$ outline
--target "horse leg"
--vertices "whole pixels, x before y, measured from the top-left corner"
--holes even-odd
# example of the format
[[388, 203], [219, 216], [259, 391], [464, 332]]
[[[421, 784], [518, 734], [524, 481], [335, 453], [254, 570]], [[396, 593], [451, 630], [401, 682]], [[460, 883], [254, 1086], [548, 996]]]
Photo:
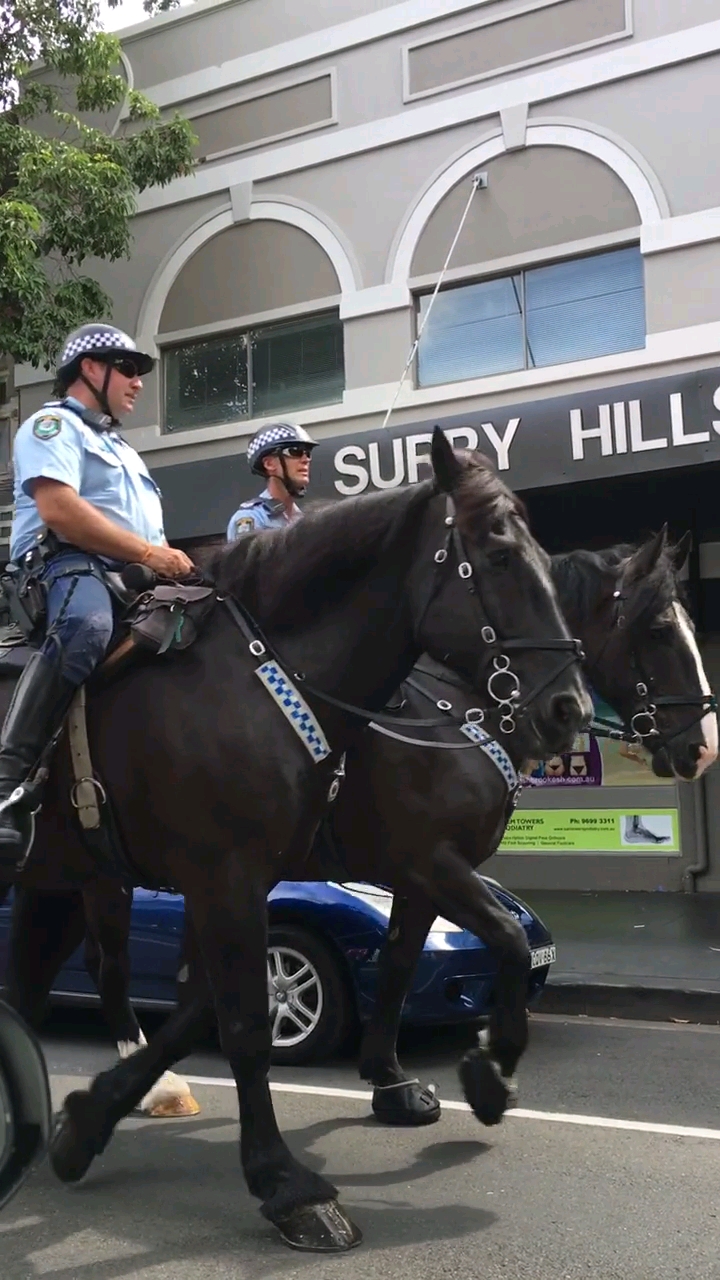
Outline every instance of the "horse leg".
[[50, 1163], [57, 1177], [64, 1183], [78, 1183], [87, 1173], [95, 1157], [105, 1150], [118, 1122], [139, 1106], [165, 1071], [190, 1053], [198, 1040], [209, 1031], [214, 1019], [212, 1000], [202, 975], [195, 991], [167, 1020], [147, 1045], [95, 1077], [89, 1089], [74, 1091], [66, 1096], [49, 1148]]
[[141, 1029], [129, 999], [130, 968], [128, 947], [132, 901], [132, 896], [118, 883], [106, 887], [98, 882], [84, 892], [86, 928], [84, 955], [86, 967], [98, 991], [105, 1019], [121, 1056], [126, 1056], [131, 1047], [140, 1047], [144, 1042]]
[[[128, 946], [131, 920], [132, 898], [119, 884], [109, 882], [101, 886], [97, 883], [84, 894], [87, 931], [85, 942], [85, 963], [99, 993], [104, 1016], [117, 1045], [120, 1058], [124, 1059], [146, 1046], [147, 1042], [136, 1016], [129, 997], [131, 972]], [[186, 1080], [170, 1071], [166, 1071], [141, 1101], [138, 1110], [154, 1119], [198, 1115], [200, 1108]]]
[[66, 1097], [61, 1118], [50, 1144], [50, 1160], [55, 1173], [63, 1182], [77, 1182], [86, 1174], [94, 1157], [104, 1151], [118, 1122], [134, 1108], [161, 1073], [189, 1053], [199, 1035], [208, 1029], [214, 1016], [204, 973], [210, 972], [223, 1045], [236, 1080], [240, 1103], [242, 1164], [250, 1192], [263, 1201], [262, 1213], [277, 1226], [286, 1241], [297, 1248], [321, 1251], [344, 1251], [360, 1241], [361, 1235], [336, 1204], [336, 1188], [295, 1160], [280, 1135], [273, 1110], [268, 1081], [271, 1045], [267, 989], [267, 907], [264, 887], [244, 884], [239, 909], [229, 894], [221, 915], [187, 896], [192, 910], [200, 917], [199, 932], [204, 964], [190, 964], [190, 980], [183, 1005], [173, 1014], [145, 1048], [95, 1078], [89, 1090], [77, 1090]]
[[440, 1104], [433, 1090], [422, 1086], [417, 1079], [410, 1079], [404, 1074], [397, 1057], [397, 1041], [403, 1004], [428, 932], [436, 915], [434, 905], [423, 895], [414, 892], [408, 895], [395, 893], [387, 935], [379, 960], [376, 995], [372, 1015], [363, 1033], [360, 1055], [359, 1075], [373, 1084], [372, 1110], [381, 1123], [393, 1125], [427, 1125], [440, 1119]]
[[12, 915], [4, 998], [33, 1028], [37, 1029], [41, 1023], [52, 984], [59, 971], [81, 942], [86, 931], [81, 893], [53, 894], [20, 886], [16, 890]]
[[477, 1118], [486, 1125], [498, 1124], [508, 1106], [514, 1103], [517, 1093], [514, 1075], [519, 1060], [528, 1043], [527, 999], [529, 972], [529, 945], [523, 927], [499, 902], [480, 876], [476, 874], [449, 840], [436, 847], [429, 872], [414, 867], [409, 876], [432, 900], [438, 911], [460, 927], [470, 930], [492, 949], [498, 960], [498, 972], [488, 1031], [483, 1033], [478, 1047], [468, 1052], [459, 1063], [458, 1072], [466, 1099]]
[[[281, 1135], [275, 1115], [268, 1080], [272, 1044], [267, 991], [267, 886], [248, 880], [254, 858], [246, 852], [242, 860], [233, 858], [228, 867], [228, 894], [219, 893], [220, 908], [210, 899], [210, 888], [187, 899], [214, 996], [222, 1044], [236, 1082], [239, 1100], [241, 1136], [240, 1151], [243, 1170], [250, 1193], [261, 1201], [261, 1213], [277, 1227], [286, 1243], [301, 1250], [342, 1253], [360, 1242], [361, 1234], [339, 1206], [336, 1187], [294, 1158]], [[219, 886], [214, 882], [212, 892], [217, 895]]]

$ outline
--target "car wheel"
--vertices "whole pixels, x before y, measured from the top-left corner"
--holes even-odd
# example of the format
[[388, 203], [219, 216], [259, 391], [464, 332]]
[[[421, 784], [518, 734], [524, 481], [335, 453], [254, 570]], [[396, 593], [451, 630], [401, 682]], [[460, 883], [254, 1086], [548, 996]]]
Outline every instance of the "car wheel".
[[268, 946], [268, 987], [271, 1029], [273, 1041], [272, 1062], [278, 1065], [299, 1065], [328, 1058], [342, 1047], [353, 1025], [354, 1007], [346, 978], [339, 961], [327, 944], [310, 932], [297, 926], [270, 926]]

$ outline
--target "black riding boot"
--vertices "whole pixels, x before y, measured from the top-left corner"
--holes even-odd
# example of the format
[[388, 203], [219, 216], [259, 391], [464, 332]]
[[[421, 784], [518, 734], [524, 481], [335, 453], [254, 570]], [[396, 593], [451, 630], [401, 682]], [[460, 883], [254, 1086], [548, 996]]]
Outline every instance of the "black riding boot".
[[[59, 665], [40, 652], [34, 652], [19, 679], [0, 736], [0, 804], [11, 796], [14, 790], [26, 781], [49, 742], [59, 729], [74, 697], [77, 688], [61, 672]], [[25, 836], [17, 804], [0, 811], [0, 865], [14, 865], [23, 854]]]

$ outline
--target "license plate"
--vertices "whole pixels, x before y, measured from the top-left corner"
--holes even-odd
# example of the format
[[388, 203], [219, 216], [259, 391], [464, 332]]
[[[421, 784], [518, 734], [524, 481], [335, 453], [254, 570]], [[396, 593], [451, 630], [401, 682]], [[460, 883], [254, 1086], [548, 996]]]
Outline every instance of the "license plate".
[[550, 965], [556, 961], [556, 949], [555, 944], [541, 948], [535, 949], [531, 952], [531, 970]]

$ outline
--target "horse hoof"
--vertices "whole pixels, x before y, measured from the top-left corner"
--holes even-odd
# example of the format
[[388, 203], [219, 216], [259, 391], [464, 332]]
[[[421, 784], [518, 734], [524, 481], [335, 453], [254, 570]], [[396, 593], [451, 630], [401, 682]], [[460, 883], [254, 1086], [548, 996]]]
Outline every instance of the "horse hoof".
[[198, 1115], [201, 1109], [191, 1092], [188, 1082], [174, 1073], [167, 1071], [143, 1099], [139, 1107], [139, 1112], [144, 1116], [150, 1118], [178, 1118]]
[[153, 1102], [148, 1109], [143, 1106], [140, 1110], [142, 1115], [149, 1118], [177, 1118], [197, 1116], [202, 1109], [193, 1096], [166, 1095]]
[[295, 1210], [288, 1216], [275, 1222], [283, 1241], [291, 1248], [302, 1251], [325, 1253], [344, 1253], [362, 1243], [362, 1233], [340, 1207], [336, 1200], [323, 1203], [303, 1206]]
[[458, 1073], [466, 1100], [478, 1120], [488, 1127], [499, 1123], [509, 1105], [514, 1105], [517, 1091], [515, 1086], [509, 1087], [511, 1082], [503, 1078], [497, 1065], [485, 1049], [476, 1049], [465, 1055], [458, 1066]]
[[97, 1154], [102, 1151], [103, 1145], [98, 1136], [101, 1130], [101, 1112], [87, 1091], [75, 1091], [66, 1097], [62, 1110], [56, 1117], [54, 1131], [49, 1144], [49, 1160], [54, 1173], [64, 1183], [78, 1183], [84, 1178]]
[[441, 1106], [433, 1087], [423, 1087], [418, 1080], [409, 1080], [397, 1086], [383, 1087], [375, 1087], [372, 1100], [372, 1110], [379, 1123], [387, 1125], [402, 1126], [422, 1126], [436, 1123], [441, 1117]]

